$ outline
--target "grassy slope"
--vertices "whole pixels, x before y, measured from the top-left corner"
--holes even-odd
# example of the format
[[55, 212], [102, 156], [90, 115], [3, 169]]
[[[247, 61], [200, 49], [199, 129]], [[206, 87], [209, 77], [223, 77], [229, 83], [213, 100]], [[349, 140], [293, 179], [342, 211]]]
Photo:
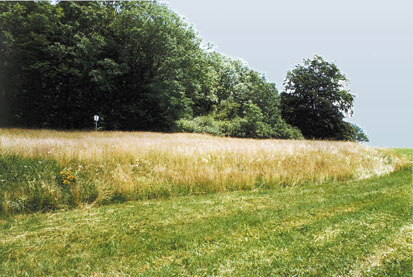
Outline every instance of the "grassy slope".
[[51, 213], [13, 216], [0, 221], [0, 275], [54, 275], [174, 275], [314, 275], [382, 276], [386, 274], [393, 276], [411, 276], [412, 260], [412, 167], [385, 177], [353, 182], [289, 187], [262, 190], [179, 197], [173, 199], [132, 202], [101, 207]]

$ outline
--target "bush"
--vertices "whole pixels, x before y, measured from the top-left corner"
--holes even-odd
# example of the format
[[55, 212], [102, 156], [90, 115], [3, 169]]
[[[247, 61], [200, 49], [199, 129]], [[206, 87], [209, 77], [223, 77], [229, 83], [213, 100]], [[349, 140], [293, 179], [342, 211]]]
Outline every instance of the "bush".
[[[280, 117], [273, 119], [277, 123], [273, 126], [264, 120], [264, 116], [261, 109], [250, 100], [245, 106], [243, 112], [243, 117], [237, 116], [231, 119], [225, 120], [218, 120], [211, 116], [203, 116], [197, 117], [191, 120], [186, 119], [182, 119], [177, 122], [178, 130], [180, 131], [194, 133], [206, 133], [214, 135], [223, 135], [232, 137], [251, 138], [272, 138], [295, 139], [302, 139], [303, 137], [299, 129], [288, 124]], [[222, 114], [217, 114], [218, 118], [222, 117]]]
[[190, 133], [203, 133], [221, 136], [225, 136], [243, 138], [263, 138], [261, 139], [269, 138], [292, 139], [303, 139], [303, 135], [299, 129], [288, 124], [281, 119], [279, 121], [274, 127], [265, 122], [260, 121], [259, 113], [255, 114], [247, 114], [244, 118], [238, 117], [238, 116], [231, 120], [216, 120], [211, 116], [203, 116], [197, 117], [191, 120], [183, 119], [177, 121], [177, 127], [178, 131]]
[[191, 119], [193, 120], [183, 119], [177, 121], [177, 127], [179, 131], [191, 133], [204, 133], [221, 136], [222, 134], [220, 124], [220, 122], [215, 120], [212, 116], [202, 116]]
[[236, 137], [245, 137], [247, 136], [246, 131], [244, 127], [247, 123], [248, 122], [244, 119], [239, 117], [237, 117], [231, 121], [221, 121], [220, 123], [220, 127], [222, 132], [225, 136]]
[[283, 121], [279, 121], [277, 125], [274, 128], [276, 137], [282, 139], [304, 139], [304, 137], [299, 129], [299, 128], [292, 126], [288, 124], [285, 121], [281, 120]]

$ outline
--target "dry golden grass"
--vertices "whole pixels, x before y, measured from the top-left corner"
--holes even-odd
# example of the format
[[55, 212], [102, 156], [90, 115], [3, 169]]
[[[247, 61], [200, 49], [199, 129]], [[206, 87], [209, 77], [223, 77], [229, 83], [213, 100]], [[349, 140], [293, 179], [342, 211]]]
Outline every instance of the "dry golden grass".
[[409, 165], [409, 161], [390, 150], [373, 148], [350, 142], [236, 139], [197, 134], [167, 134], [143, 132], [67, 132], [44, 130], [0, 129], [0, 152], [8, 154], [14, 154], [31, 158], [51, 158], [57, 160], [63, 169], [72, 170], [76, 176], [82, 175], [93, 181], [98, 191], [98, 201], [114, 193], [125, 196], [128, 200], [166, 195], [189, 194], [254, 188], [260, 186], [293, 185], [368, 178], [374, 176], [384, 175]]

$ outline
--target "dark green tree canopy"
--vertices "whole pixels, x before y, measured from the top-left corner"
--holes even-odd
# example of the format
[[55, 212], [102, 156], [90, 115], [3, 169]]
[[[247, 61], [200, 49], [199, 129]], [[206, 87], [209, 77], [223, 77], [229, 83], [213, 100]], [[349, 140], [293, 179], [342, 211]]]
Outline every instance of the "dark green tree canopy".
[[1, 29], [0, 52], [5, 54], [1, 56], [0, 64], [3, 83], [1, 88], [12, 107], [11, 124], [29, 127], [70, 128], [89, 128], [93, 114], [101, 115], [103, 126], [107, 129], [140, 130], [167, 130], [172, 126], [174, 121], [186, 114], [191, 115], [197, 107], [197, 99], [210, 93], [207, 82], [197, 76], [205, 75], [206, 54], [200, 47], [201, 40], [191, 27], [165, 5], [154, 2], [60, 2], [55, 5], [45, 2], [17, 2], [12, 3], [0, 3], [0, 23]]
[[325, 61], [317, 56], [312, 60], [308, 60], [288, 73], [281, 98], [274, 84], [267, 81], [264, 75], [250, 68], [247, 63], [221, 54], [204, 45], [202, 39], [192, 26], [178, 15], [165, 4], [154, 1], [112, 1], [78, 2], [60, 1], [55, 4], [41, 1], [37, 2], [0, 2], [0, 126], [69, 129], [93, 129], [93, 115], [100, 115], [99, 125], [105, 130], [137, 130], [202, 132], [239, 137], [268, 138], [312, 138], [346, 140], [364, 139], [359, 130], [343, 120], [346, 115], [351, 115], [354, 98], [344, 87], [347, 80], [334, 64]]
[[279, 96], [274, 84], [267, 82], [263, 76], [250, 68], [244, 63], [224, 56], [204, 46], [200, 37], [186, 21], [181, 18], [166, 5], [155, 1], [70, 2], [62, 1], [54, 5], [48, 2], [0, 2], [0, 91], [1, 125], [39, 128], [84, 129], [91, 128], [93, 114], [100, 115], [100, 127], [110, 130], [194, 131], [244, 137], [277, 138], [300, 138], [301, 134], [299, 130], [288, 125], [281, 117]]
[[305, 138], [314, 139], [349, 140], [354, 140], [354, 129], [351, 124], [344, 121], [345, 116], [351, 116], [353, 107], [354, 97], [345, 87], [348, 80], [340, 71], [334, 63], [329, 63], [319, 56], [315, 56], [314, 58], [305, 60], [303, 65], [297, 65], [292, 71], [288, 72], [284, 85], [285, 89], [281, 95], [282, 115], [286, 122], [299, 128], [302, 132]]

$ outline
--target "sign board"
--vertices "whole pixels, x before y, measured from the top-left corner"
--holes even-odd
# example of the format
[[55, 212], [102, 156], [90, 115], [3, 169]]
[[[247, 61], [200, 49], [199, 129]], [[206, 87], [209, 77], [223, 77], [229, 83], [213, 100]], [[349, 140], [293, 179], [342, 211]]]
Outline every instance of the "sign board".
[[94, 115], [94, 121], [98, 121], [99, 120], [99, 116], [98, 115]]

